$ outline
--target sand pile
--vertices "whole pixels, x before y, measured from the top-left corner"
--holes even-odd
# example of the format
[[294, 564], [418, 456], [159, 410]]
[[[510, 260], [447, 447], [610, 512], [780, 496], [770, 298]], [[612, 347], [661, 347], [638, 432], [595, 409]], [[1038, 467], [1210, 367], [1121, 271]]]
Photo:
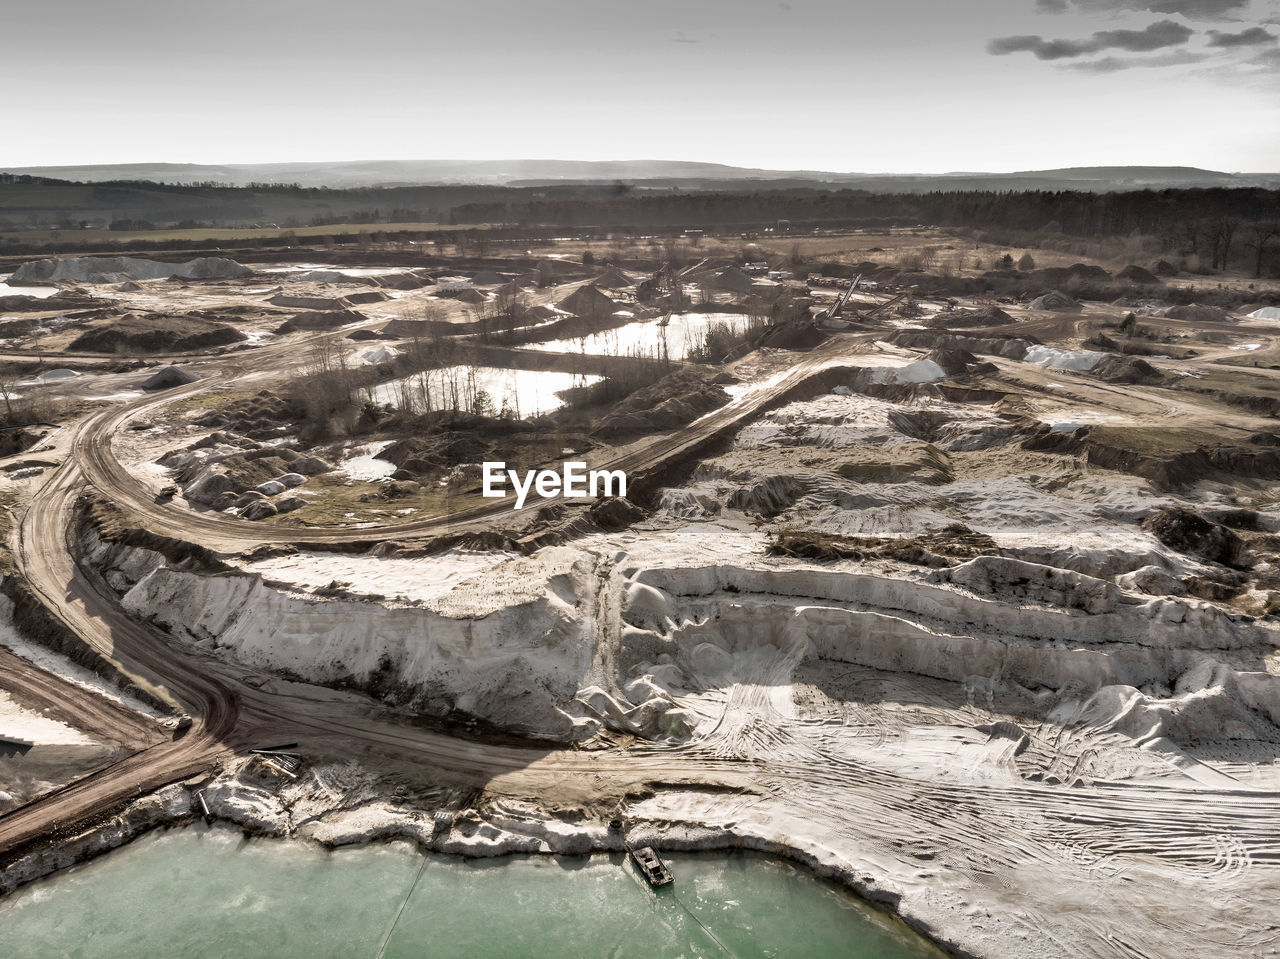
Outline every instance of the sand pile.
[[612, 267], [592, 281], [594, 286], [611, 289], [620, 289], [633, 285], [633, 281], [627, 276], [619, 270]]
[[751, 346], [755, 348], [765, 348], [804, 351], [812, 349], [824, 342], [829, 334], [818, 327], [809, 317], [772, 324], [764, 330]]
[[261, 519], [276, 512], [275, 506], [268, 514], [261, 506], [251, 507], [298, 484], [281, 479], [296, 474], [306, 477], [328, 472], [333, 468], [314, 457], [305, 457], [285, 447], [264, 446], [246, 437], [226, 432], [216, 432], [183, 449], [170, 451], [158, 463], [174, 471], [175, 480], [182, 487], [187, 500], [220, 510], [235, 509], [247, 519]]
[[390, 363], [400, 355], [400, 351], [391, 346], [384, 344], [362, 352], [359, 356], [359, 363], [370, 365], [378, 365]]
[[1166, 508], [1144, 521], [1144, 526], [1156, 535], [1161, 542], [1170, 548], [1196, 557], [1206, 562], [1235, 567], [1249, 564], [1248, 551], [1239, 536], [1228, 528], [1210, 520], [1200, 513], [1185, 508]]
[[682, 426], [728, 402], [729, 398], [723, 387], [724, 375], [704, 370], [682, 369], [672, 373], [653, 384], [635, 392], [615, 406], [595, 430], [596, 435], [603, 437], [640, 434]]
[[1131, 264], [1115, 275], [1117, 279], [1125, 280], [1138, 285], [1151, 285], [1163, 283], [1155, 274], [1139, 266]]
[[1108, 354], [1089, 351], [1069, 351], [1041, 345], [1033, 345], [1027, 351], [1023, 361], [1053, 369], [1089, 371], [1099, 364]]
[[37, 383], [49, 383], [80, 376], [81, 374], [73, 370], [62, 368], [46, 371], [34, 378]]
[[126, 314], [116, 318], [94, 322], [68, 345], [68, 349], [74, 351], [109, 353], [120, 351], [153, 352], [177, 352], [215, 347], [244, 341], [247, 337], [241, 332], [223, 324], [189, 316], [174, 316]]
[[389, 295], [381, 290], [368, 290], [346, 294], [344, 298], [350, 305], [357, 305], [375, 302], [381, 302], [390, 299]]
[[928, 332], [912, 330], [898, 330], [885, 338], [892, 344], [909, 348], [930, 350], [937, 349], [960, 349], [976, 354], [998, 356], [1018, 360], [1024, 358], [1030, 346], [1037, 342], [1032, 338], [991, 336], [985, 337], [937, 332]]
[[1092, 372], [1106, 381], [1116, 383], [1151, 385], [1158, 385], [1165, 382], [1165, 375], [1158, 369], [1146, 361], [1139, 358], [1127, 356], [1107, 356], [1093, 367]]
[[1009, 314], [996, 306], [989, 306], [981, 310], [960, 310], [939, 313], [925, 319], [922, 325], [937, 329], [1005, 326], [1016, 322]]
[[925, 359], [934, 363], [943, 369], [948, 377], [952, 377], [965, 375], [971, 367], [979, 363], [976, 356], [964, 349], [950, 349], [948, 350], [932, 350], [926, 355]]
[[266, 301], [279, 307], [312, 310], [330, 310], [343, 309], [350, 305], [349, 301], [342, 297], [330, 297], [293, 295], [282, 293], [277, 293]]
[[1280, 321], [1280, 307], [1270, 306], [1272, 307], [1262, 307], [1248, 314], [1248, 318]]
[[279, 326], [275, 331], [278, 334], [285, 334], [303, 330], [323, 330], [334, 329], [365, 320], [364, 314], [348, 309], [311, 312], [298, 314]]
[[88, 282], [94, 275], [105, 274], [118, 275], [120, 280], [139, 280], [178, 277], [190, 279], [225, 279], [249, 276], [253, 271], [229, 259], [216, 257], [202, 257], [180, 264], [166, 263], [148, 259], [125, 257], [56, 257], [27, 262], [21, 265], [8, 280], [9, 286], [42, 285], [58, 281]]
[[586, 319], [601, 319], [612, 315], [620, 306], [609, 296], [594, 286], [586, 285], [579, 288], [555, 304], [557, 308]]
[[722, 291], [746, 294], [752, 291], [755, 280], [736, 266], [729, 266], [714, 276], [710, 284], [714, 288]]
[[279, 437], [279, 427], [292, 422], [293, 414], [286, 400], [267, 390], [262, 390], [253, 396], [237, 401], [204, 414], [193, 421], [196, 425], [214, 429], [229, 428], [250, 437]]
[[59, 310], [85, 310], [116, 306], [114, 301], [93, 297], [80, 290], [66, 290], [47, 297], [40, 297], [25, 295], [12, 295], [0, 296], [0, 312], [8, 313], [23, 312], [45, 312]]
[[1165, 311], [1165, 317], [1195, 323], [1212, 323], [1231, 322], [1232, 318], [1226, 310], [1215, 306], [1194, 303], [1189, 305], [1172, 307]]
[[1029, 309], [1041, 311], [1064, 312], [1079, 312], [1082, 308], [1080, 304], [1070, 297], [1056, 290], [1051, 290], [1032, 300], [1028, 305]]
[[923, 359], [898, 368], [874, 368], [869, 371], [869, 382], [878, 385], [909, 384], [919, 384], [932, 383], [946, 378], [947, 371], [938, 363], [930, 359]]
[[363, 283], [363, 279], [357, 279], [339, 271], [333, 270], [316, 269], [301, 272], [285, 274], [284, 279], [290, 282], [341, 283]]
[[1102, 267], [1090, 264], [1076, 263], [1069, 267], [1052, 267], [1036, 270], [1027, 275], [1029, 282], [1050, 287], [1065, 285], [1073, 281], [1106, 282], [1112, 279], [1111, 274]]
[[394, 274], [389, 274], [376, 278], [379, 285], [384, 288], [402, 291], [411, 291], [423, 288], [431, 283], [431, 279], [409, 272]]
[[153, 374], [142, 383], [142, 389], [149, 391], [167, 389], [183, 385], [187, 385], [196, 381], [198, 377], [189, 371], [180, 367], [171, 365]]

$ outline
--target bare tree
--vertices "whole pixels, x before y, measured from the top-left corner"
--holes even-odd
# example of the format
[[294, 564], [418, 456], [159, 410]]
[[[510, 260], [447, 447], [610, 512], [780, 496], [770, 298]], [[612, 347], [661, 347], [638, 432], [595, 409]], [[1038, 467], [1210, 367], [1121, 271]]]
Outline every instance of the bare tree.
[[1225, 270], [1228, 266], [1231, 248], [1235, 236], [1240, 226], [1240, 221], [1233, 217], [1224, 216], [1216, 219], [1212, 226], [1212, 233], [1215, 255], [1215, 266]]
[[1245, 240], [1246, 246], [1253, 251], [1254, 259], [1254, 278], [1261, 278], [1262, 270], [1267, 244], [1273, 239], [1280, 237], [1280, 221], [1265, 221], [1252, 224]]
[[0, 396], [3, 400], [5, 407], [6, 422], [10, 424], [16, 424], [17, 420], [14, 409], [13, 402], [18, 396], [15, 391], [18, 380], [16, 373], [9, 369], [0, 370]]

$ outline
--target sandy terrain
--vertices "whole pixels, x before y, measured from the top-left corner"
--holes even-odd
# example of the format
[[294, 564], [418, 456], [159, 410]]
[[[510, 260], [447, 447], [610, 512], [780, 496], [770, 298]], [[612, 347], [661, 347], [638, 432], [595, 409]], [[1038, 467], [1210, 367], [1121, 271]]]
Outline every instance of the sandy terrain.
[[[17, 566], [47, 609], [98, 656], [195, 719], [192, 729], [0, 822], [10, 885], [158, 823], [190, 816], [198, 789], [216, 814], [254, 829], [339, 843], [400, 834], [447, 852], [576, 851], [617, 846], [610, 819], [672, 848], [744, 843], [789, 852], [886, 903], [958, 956], [1256, 957], [1280, 953], [1275, 834], [1280, 825], [1279, 471], [1272, 457], [1274, 371], [1223, 362], [1276, 348], [1274, 326], [1152, 318], [1143, 367], [1118, 367], [1089, 341], [1115, 327], [1125, 311], [1102, 303], [1065, 315], [1011, 306], [1007, 328], [938, 330], [941, 303], [920, 312], [845, 328], [809, 351], [761, 350], [731, 364], [730, 402], [678, 428], [591, 450], [589, 461], [653, 476], [644, 517], [615, 530], [566, 526], [545, 540], [429, 544], [457, 534], [493, 534], [515, 523], [505, 502], [434, 515], [353, 513], [349, 525], [286, 529], [155, 493], [179, 473], [157, 461], [208, 441], [202, 467], [237, 449], [191, 417], [279, 380], [312, 334], [189, 361], [206, 379], [163, 395], [99, 403], [54, 444], [59, 463], [26, 486], [32, 504], [16, 524]], [[80, 833], [56, 853], [32, 846], [55, 815], [68, 821], [194, 774], [199, 779], [135, 803], [112, 830]], [[94, 737], [112, 726], [100, 701], [70, 724], [10, 708], [13, 723], [44, 736]], [[276, 777], [244, 759], [243, 746], [296, 739], [309, 762], [299, 780]], [[120, 510], [122, 529], [89, 528], [75, 507], [86, 480]], [[332, 460], [356, 454], [348, 479], [373, 486], [377, 437], [325, 448]], [[375, 306], [409, 317], [418, 291]], [[75, 394], [106, 396], [107, 372]], [[427, 814], [444, 809], [451, 826], [440, 832]]]

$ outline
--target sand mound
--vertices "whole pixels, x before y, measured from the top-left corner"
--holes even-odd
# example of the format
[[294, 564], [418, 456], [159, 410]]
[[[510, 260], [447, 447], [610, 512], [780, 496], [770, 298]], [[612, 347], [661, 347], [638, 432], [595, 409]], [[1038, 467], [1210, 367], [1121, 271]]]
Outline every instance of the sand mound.
[[41, 285], [57, 281], [89, 282], [94, 275], [107, 274], [118, 276], [119, 280], [139, 280], [178, 277], [190, 279], [226, 279], [250, 275], [252, 271], [230, 259], [215, 257], [204, 257], [177, 264], [139, 258], [123, 257], [56, 257], [27, 262], [21, 265], [8, 280], [9, 286]]
[[1218, 307], [1193, 303], [1189, 305], [1172, 307], [1165, 311], [1165, 317], [1196, 323], [1210, 323], [1229, 322], [1233, 319], [1226, 311]]
[[1143, 524], [1166, 546], [1209, 562], [1230, 566], [1239, 566], [1246, 563], [1247, 551], [1241, 539], [1227, 527], [1218, 524], [1191, 510], [1179, 508], [1162, 509]]
[[121, 351], [155, 352], [196, 350], [231, 344], [245, 340], [245, 334], [226, 325], [188, 316], [142, 316], [127, 314], [120, 317], [97, 322], [78, 336], [67, 346], [73, 351], [107, 353]]
[[419, 289], [431, 283], [430, 279], [406, 272], [397, 274], [390, 274], [379, 277], [377, 281], [382, 288], [404, 291], [410, 291]]
[[359, 355], [359, 362], [363, 364], [374, 365], [386, 364], [392, 362], [400, 355], [400, 351], [391, 346], [384, 344], [365, 351]]
[[721, 271], [711, 280], [710, 284], [713, 288], [725, 291], [745, 294], [752, 291], [755, 280], [736, 266], [730, 266]]
[[264, 389], [255, 395], [204, 414], [193, 421], [198, 425], [210, 428], [228, 427], [245, 436], [264, 436], [279, 437], [278, 427], [288, 424], [293, 420], [288, 403], [280, 397]]
[[1142, 285], [1152, 285], [1163, 283], [1155, 274], [1139, 266], [1131, 264], [1115, 275], [1117, 279], [1126, 280], [1132, 283]]
[[364, 280], [355, 279], [342, 272], [335, 270], [316, 269], [295, 273], [286, 274], [284, 279], [290, 282], [343, 283], [360, 283]]
[[620, 271], [615, 268], [611, 268], [599, 276], [593, 281], [593, 285], [604, 288], [615, 289], [625, 288], [632, 285], [633, 281]]
[[1081, 305], [1070, 297], [1056, 290], [1051, 290], [1032, 300], [1028, 305], [1031, 310], [1061, 312], [1076, 312], [1082, 309]]
[[577, 316], [589, 319], [598, 319], [612, 315], [619, 305], [610, 297], [594, 286], [587, 285], [580, 287], [557, 303], [557, 307]]
[[347, 333], [344, 338], [355, 341], [362, 341], [384, 339], [395, 339], [396, 337], [383, 331], [378, 331], [365, 328], [360, 328]]
[[279, 293], [269, 298], [267, 302], [280, 307], [314, 310], [328, 310], [343, 309], [349, 305], [349, 301], [342, 297], [303, 296]]
[[367, 317], [356, 311], [344, 309], [340, 310], [301, 313], [282, 324], [274, 331], [278, 334], [285, 334], [302, 330], [319, 330], [332, 329], [362, 321]]
[[943, 367], [933, 360], [925, 358], [897, 368], [877, 367], [868, 370], [867, 382], [877, 385], [889, 385], [933, 383], [946, 378], [946, 372]]
[[811, 349], [826, 341], [829, 334], [817, 326], [812, 320], [805, 318], [771, 325], [757, 338], [752, 347], [803, 351]]
[[640, 434], [656, 430], [675, 429], [727, 403], [730, 398], [718, 381], [721, 377], [708, 371], [684, 369], [672, 373], [653, 384], [633, 393], [617, 405], [596, 429], [596, 434], [605, 437]]
[[385, 301], [390, 299], [389, 295], [381, 290], [368, 290], [347, 294], [344, 298], [349, 304], [354, 305]]
[[62, 368], [50, 370], [36, 377], [35, 381], [39, 383], [57, 382], [57, 381], [80, 376], [81, 374], [73, 370]]
[[472, 284], [478, 286], [495, 286], [506, 282], [507, 278], [501, 274], [491, 270], [481, 270], [472, 277]]
[[1165, 381], [1165, 375], [1158, 369], [1146, 361], [1139, 358], [1128, 356], [1107, 356], [1094, 366], [1092, 372], [1106, 381], [1116, 383], [1151, 385], [1159, 385]]
[[931, 351], [924, 358], [942, 368], [948, 376], [956, 376], [963, 375], [968, 372], [970, 367], [978, 363], [977, 357], [966, 350], [960, 349], [940, 349]]
[[1256, 310], [1248, 314], [1248, 318], [1280, 321], [1280, 307], [1264, 307]]
[[0, 340], [24, 337], [33, 333], [44, 325], [41, 320], [33, 318], [7, 320], [0, 323]]
[[1023, 361], [1053, 369], [1084, 371], [1092, 370], [1108, 355], [1100, 352], [1063, 350], [1036, 344], [1028, 349]]
[[1069, 267], [1052, 267], [1036, 270], [1027, 275], [1031, 283], [1054, 287], [1067, 284], [1073, 281], [1106, 282], [1112, 278], [1110, 273], [1101, 267], [1089, 264], [1077, 263]]
[[171, 365], [155, 373], [143, 382], [142, 389], [149, 391], [167, 389], [195, 382], [199, 378], [184, 368]]
[[1014, 319], [1006, 312], [995, 306], [989, 306], [981, 310], [963, 310], [939, 313], [926, 319], [923, 324], [930, 328], [962, 328], [1002, 326], [1014, 323]]

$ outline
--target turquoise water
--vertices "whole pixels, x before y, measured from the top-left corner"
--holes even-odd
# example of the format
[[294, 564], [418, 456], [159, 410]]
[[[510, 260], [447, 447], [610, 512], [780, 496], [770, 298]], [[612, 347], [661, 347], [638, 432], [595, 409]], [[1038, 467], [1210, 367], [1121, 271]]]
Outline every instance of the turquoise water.
[[895, 920], [797, 866], [751, 853], [669, 855], [677, 882], [654, 892], [620, 856], [506, 858], [495, 860], [464, 860], [421, 854], [405, 843], [327, 851], [307, 843], [246, 839], [234, 829], [195, 827], [152, 834], [114, 853], [23, 888], [0, 902], [0, 953], [8, 959], [71, 957], [150, 959], [212, 959], [216, 957], [439, 959], [501, 957], [664, 959], [707, 957], [840, 957], [844, 959], [933, 959], [941, 954]]

